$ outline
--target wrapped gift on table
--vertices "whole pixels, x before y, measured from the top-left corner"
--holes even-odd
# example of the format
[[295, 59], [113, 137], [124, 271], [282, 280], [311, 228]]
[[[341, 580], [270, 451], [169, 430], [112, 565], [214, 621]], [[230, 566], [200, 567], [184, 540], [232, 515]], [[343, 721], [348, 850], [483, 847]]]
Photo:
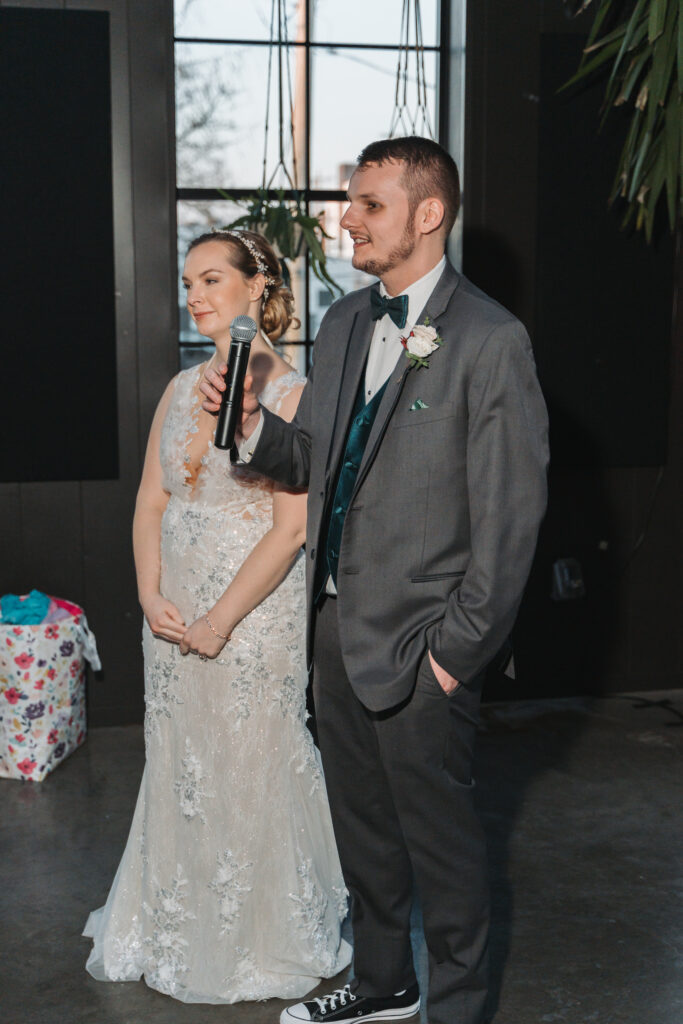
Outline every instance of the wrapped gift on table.
[[[84, 741], [86, 732], [85, 659], [95, 671], [101, 667], [94, 636], [89, 630], [83, 609], [70, 602], [33, 591], [25, 599], [6, 594], [1, 600], [2, 618], [0, 625], [0, 777], [40, 781]], [[30, 623], [31, 614], [44, 616], [39, 623]]]

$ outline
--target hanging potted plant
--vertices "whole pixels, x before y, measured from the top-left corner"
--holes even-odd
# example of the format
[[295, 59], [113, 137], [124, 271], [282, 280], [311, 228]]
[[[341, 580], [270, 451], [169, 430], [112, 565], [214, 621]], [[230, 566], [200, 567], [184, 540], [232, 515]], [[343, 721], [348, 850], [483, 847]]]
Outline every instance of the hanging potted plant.
[[224, 226], [229, 229], [244, 228], [263, 234], [273, 246], [280, 260], [284, 280], [287, 286], [291, 286], [291, 275], [288, 264], [303, 255], [308, 255], [309, 264], [314, 274], [326, 287], [334, 299], [343, 293], [341, 288], [332, 278], [327, 268], [323, 239], [330, 237], [325, 231], [318, 217], [314, 217], [307, 212], [302, 194], [295, 189], [287, 196], [284, 189], [277, 189], [276, 198], [271, 198], [267, 188], [263, 187], [252, 195], [240, 200], [222, 192], [225, 198], [245, 207], [246, 213]]

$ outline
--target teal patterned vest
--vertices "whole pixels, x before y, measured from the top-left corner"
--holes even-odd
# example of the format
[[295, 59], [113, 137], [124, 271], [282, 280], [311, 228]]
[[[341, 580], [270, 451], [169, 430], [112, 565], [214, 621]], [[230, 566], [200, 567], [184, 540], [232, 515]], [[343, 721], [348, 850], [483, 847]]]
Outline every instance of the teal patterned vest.
[[346, 444], [329, 519], [326, 542], [326, 562], [328, 570], [336, 587], [339, 556], [344, 522], [364, 452], [387, 382], [379, 389], [368, 403], [364, 404], [364, 383], [361, 381]]

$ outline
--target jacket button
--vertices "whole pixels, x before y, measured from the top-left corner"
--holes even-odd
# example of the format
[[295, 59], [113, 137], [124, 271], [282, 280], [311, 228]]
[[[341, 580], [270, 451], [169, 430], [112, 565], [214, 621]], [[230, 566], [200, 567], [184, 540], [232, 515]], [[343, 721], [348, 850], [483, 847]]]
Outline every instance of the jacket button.
[[343, 505], [338, 505], [334, 510], [334, 514], [336, 515], [340, 515], [344, 513], [345, 509]]
[[314, 559], [316, 550], [315, 548], [312, 548], [310, 552], [310, 555], [311, 559]]
[[352, 470], [356, 471], [357, 467], [353, 462], [349, 460], [344, 463], [344, 468]]

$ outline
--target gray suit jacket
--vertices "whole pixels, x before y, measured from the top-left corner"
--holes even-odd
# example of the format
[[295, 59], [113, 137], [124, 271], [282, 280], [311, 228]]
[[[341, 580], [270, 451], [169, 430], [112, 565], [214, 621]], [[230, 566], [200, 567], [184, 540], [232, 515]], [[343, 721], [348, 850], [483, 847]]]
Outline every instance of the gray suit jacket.
[[[425, 368], [410, 368], [403, 354], [392, 373], [369, 438], [344, 526], [338, 572], [338, 608], [343, 659], [353, 688], [366, 707], [379, 711], [397, 704], [410, 693], [427, 646], [439, 664], [465, 685], [480, 673], [502, 647], [512, 628], [534, 554], [538, 528], [546, 506], [547, 418], [527, 334], [518, 320], [447, 265], [418, 322], [428, 315], [444, 341]], [[368, 287], [342, 298], [329, 308], [316, 339], [313, 364], [295, 419], [290, 425], [264, 409], [264, 428], [250, 465], [290, 487], [308, 487], [307, 568], [310, 642], [314, 581], [324, 576], [318, 561], [325, 558], [323, 524], [373, 331]], [[418, 398], [427, 408], [412, 409]]]

